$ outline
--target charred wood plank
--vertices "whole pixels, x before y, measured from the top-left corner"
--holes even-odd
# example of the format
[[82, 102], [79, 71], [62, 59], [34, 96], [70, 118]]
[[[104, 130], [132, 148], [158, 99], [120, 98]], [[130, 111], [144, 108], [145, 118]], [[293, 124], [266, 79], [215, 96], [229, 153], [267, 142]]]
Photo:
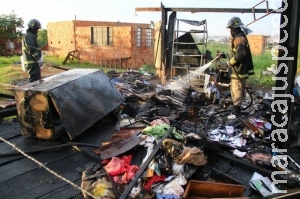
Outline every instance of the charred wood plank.
[[[0, 183], [1, 183], [6, 180], [12, 179], [16, 176], [21, 175], [25, 173], [39, 169], [39, 165], [38, 165], [31, 160], [28, 159], [23, 156], [19, 155], [14, 157], [14, 161], [8, 164], [5, 164], [1, 166], [1, 174]], [[67, 157], [73, 154], [75, 154], [73, 150], [69, 149], [63, 154], [60, 153], [62, 152], [56, 151], [39, 153], [34, 155], [30, 155], [39, 161], [45, 164], [49, 164], [50, 163], [62, 160]], [[0, 159], [6, 159], [4, 158], [0, 157], [2, 158]]]
[[14, 137], [22, 135], [20, 133], [20, 126], [19, 121], [13, 121], [11, 122], [0, 122], [0, 136], [5, 139], [8, 139]]
[[70, 51], [66, 57], [63, 63], [64, 65], [69, 59], [70, 61], [73, 60], [73, 56], [74, 57], [79, 60], [79, 57], [74, 55], [76, 54], [75, 53], [79, 51], [77, 50], [73, 50], [75, 51]]
[[[278, 199], [285, 198], [289, 198], [289, 197], [293, 198], [297, 198], [299, 197], [300, 191], [300, 188], [295, 188], [293, 189], [287, 190], [287, 193], [284, 193], [272, 195], [269, 197], [265, 197], [267, 198]], [[299, 196], [298, 197], [295, 197], [295, 196]], [[294, 197], [292, 197], [290, 196], [294, 196]]]
[[15, 107], [7, 107], [9, 108], [1, 109], [0, 110], [0, 119], [7, 117], [13, 116], [17, 116], [18, 115], [17, 110], [17, 108]]
[[[77, 189], [74, 187], [68, 184], [64, 186], [47, 194], [41, 197], [38, 198], [43, 199], [49, 199], [58, 198], [62, 198], [63, 195], [63, 198], [83, 198], [81, 191], [80, 194]], [[81, 182], [81, 178], [80, 180], [76, 180], [74, 183], [80, 187]]]
[[[258, 172], [263, 175], [266, 176], [271, 176], [273, 170], [272, 170], [258, 166], [249, 162], [248, 160], [241, 159], [227, 153], [223, 151], [218, 151], [217, 154], [222, 157], [229, 160], [229, 161], [246, 169], [248, 169], [254, 172]], [[285, 179], [284, 176], [280, 175], [280, 177], [278, 174], [278, 178], [283, 179]]]
[[15, 97], [16, 96], [7, 94], [1, 93], [0, 93], [0, 97], [2, 98], [15, 99]]
[[243, 185], [242, 184], [242, 183], [236, 179], [232, 177], [231, 176], [224, 173], [220, 171], [215, 168], [212, 168], [212, 176], [214, 180], [220, 181], [224, 183], [233, 184]]
[[[12, 138], [11, 137], [8, 141], [14, 144], [20, 149], [26, 152], [27, 151], [32, 151], [36, 150], [37, 151], [41, 149], [50, 148], [56, 146], [60, 144], [60, 142], [47, 141], [43, 140], [38, 140], [34, 138], [29, 137], [20, 135], [20, 136]], [[0, 165], [3, 165], [16, 160], [23, 156], [19, 155], [16, 151], [12, 149], [12, 147], [7, 144], [0, 142], [1, 143], [0, 148]], [[53, 151], [61, 151], [62, 148], [57, 148], [57, 150], [52, 150], [47, 151], [47, 153]], [[46, 156], [44, 157], [47, 157], [47, 162], [51, 161], [50, 157]], [[18, 155], [8, 155], [12, 153], [16, 153]], [[68, 152], [65, 147], [64, 150], [65, 148], [64, 153], [68, 153]], [[36, 154], [38, 155], [39, 153], [35, 153], [31, 153], [31, 155]], [[64, 155], [58, 154], [56, 155], [58, 156], [62, 156]], [[53, 156], [52, 159], [56, 159]], [[1, 133], [0, 133], [1, 136], [3, 134]], [[41, 154], [46, 154], [44, 153], [40, 153]]]
[[54, 64], [50, 65], [54, 68], [60, 69], [66, 71], [70, 69], [62, 67], [61, 67], [57, 65], [52, 65]]
[[[0, 192], [2, 197], [19, 198], [38, 198], [54, 191], [63, 187], [67, 185], [68, 183], [55, 176], [44, 169], [37, 168], [29, 172], [23, 173], [22, 174], [6, 180], [2, 181], [0, 188]], [[71, 181], [75, 182], [81, 179], [81, 174], [77, 171], [77, 167], [88, 167], [93, 163], [86, 157], [79, 153], [68, 157], [60, 161], [57, 161], [47, 165], [48, 168], [56, 172]], [[72, 194], [81, 194], [81, 190], [76, 189]]]
[[166, 98], [172, 102], [174, 104], [180, 107], [186, 107], [183, 105], [183, 101], [180, 101], [176, 99], [175, 98], [170, 96], [166, 96]]

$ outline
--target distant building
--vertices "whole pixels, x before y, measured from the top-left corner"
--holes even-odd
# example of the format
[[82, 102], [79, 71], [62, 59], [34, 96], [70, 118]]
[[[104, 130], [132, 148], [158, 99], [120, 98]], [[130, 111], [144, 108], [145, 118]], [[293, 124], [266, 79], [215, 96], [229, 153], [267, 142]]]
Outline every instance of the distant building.
[[265, 50], [267, 45], [267, 41], [268, 37], [263, 35], [247, 35], [247, 36], [249, 43], [252, 55], [261, 55], [264, 51]]
[[[247, 35], [252, 54], [255, 55], [261, 55], [268, 47], [269, 41], [268, 43], [269, 37], [270, 36], [260, 35]], [[211, 36], [208, 41], [211, 42], [215, 42], [225, 44], [230, 44], [230, 39], [229, 37], [215, 36]]]
[[230, 38], [225, 36], [212, 36], [208, 38], [208, 42], [215, 42], [219, 43], [226, 44], [230, 42]]
[[73, 21], [52, 22], [47, 24], [48, 44], [48, 53], [54, 56], [67, 57], [69, 52], [76, 51], [80, 62], [88, 62], [103, 66], [139, 68], [145, 64], [154, 64], [154, 48], [153, 29], [149, 26], [151, 24], [114, 22], [88, 21], [71, 20]]

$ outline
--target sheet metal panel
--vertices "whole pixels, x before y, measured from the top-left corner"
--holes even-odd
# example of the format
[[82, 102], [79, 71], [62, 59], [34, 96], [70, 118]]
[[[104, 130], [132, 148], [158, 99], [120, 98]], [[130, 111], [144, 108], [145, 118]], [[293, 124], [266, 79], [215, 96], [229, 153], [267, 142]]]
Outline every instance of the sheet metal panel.
[[82, 133], [102, 118], [120, 105], [125, 100], [119, 91], [111, 84], [110, 78], [101, 70], [95, 69], [72, 69], [43, 79], [14, 89], [22, 130], [22, 134], [36, 137], [44, 139], [55, 139], [59, 133], [57, 129], [59, 125], [63, 125], [71, 139], [73, 139]]

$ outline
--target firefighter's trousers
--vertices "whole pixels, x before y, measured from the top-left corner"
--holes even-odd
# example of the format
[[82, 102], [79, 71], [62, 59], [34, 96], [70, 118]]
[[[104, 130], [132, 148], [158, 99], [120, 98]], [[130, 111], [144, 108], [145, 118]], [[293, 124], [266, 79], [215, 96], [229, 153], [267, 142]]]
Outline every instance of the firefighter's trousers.
[[236, 106], [241, 106], [243, 95], [244, 94], [243, 87], [243, 83], [240, 81], [244, 81], [244, 82], [246, 81], [241, 79], [241, 80], [233, 78], [231, 78], [230, 87], [232, 101], [235, 107]]

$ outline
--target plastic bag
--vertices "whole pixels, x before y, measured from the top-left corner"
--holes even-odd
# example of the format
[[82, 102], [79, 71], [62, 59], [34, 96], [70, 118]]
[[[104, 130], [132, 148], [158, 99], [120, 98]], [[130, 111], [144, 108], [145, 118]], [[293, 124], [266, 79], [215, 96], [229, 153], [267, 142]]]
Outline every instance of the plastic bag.
[[124, 161], [117, 157], [112, 157], [111, 161], [107, 164], [104, 168], [109, 174], [113, 176], [121, 174], [125, 172]]

